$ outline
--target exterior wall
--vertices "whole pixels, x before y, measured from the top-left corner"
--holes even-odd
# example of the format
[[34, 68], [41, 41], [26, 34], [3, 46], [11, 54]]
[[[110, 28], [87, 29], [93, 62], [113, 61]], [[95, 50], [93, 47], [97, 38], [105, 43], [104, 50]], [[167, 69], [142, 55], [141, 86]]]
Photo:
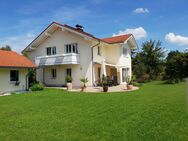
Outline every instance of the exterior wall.
[[[54, 65], [50, 66], [46, 66], [37, 70], [37, 79], [39, 82], [43, 82], [48, 85], [54, 85], [61, 86], [65, 84], [65, 69], [68, 68], [72, 68], [72, 72], [73, 84], [75, 86], [80, 86], [80, 78], [83, 77], [87, 77], [90, 81], [86, 84], [90, 86], [93, 85], [92, 80], [92, 60], [91, 49], [92, 43], [84, 38], [80, 36], [65, 30], [63, 32], [62, 29], [59, 29], [53, 33], [51, 37], [49, 37], [38, 46], [37, 49], [33, 50], [33, 51], [28, 53], [29, 58], [34, 62], [35, 62], [35, 58], [41, 56], [47, 56], [46, 53], [46, 48], [48, 47], [52, 47], [56, 46], [56, 51], [57, 55], [60, 54], [64, 54], [65, 52], [65, 44], [76, 43], [78, 43], [78, 51], [80, 54], [80, 64], [78, 65], [64, 65], [56, 66]], [[114, 45], [110, 45], [106, 46], [105, 44], [100, 45], [101, 49], [101, 55], [98, 55], [97, 50], [98, 52], [97, 47], [94, 47], [93, 52], [94, 58], [94, 62], [101, 63], [102, 63], [104, 57], [106, 63], [116, 65], [118, 75], [117, 73], [119, 83], [122, 83], [122, 68], [128, 68], [130, 69], [129, 73], [130, 77], [132, 75], [131, 60], [131, 51], [129, 46], [127, 42], [124, 44]], [[57, 74], [57, 79], [55, 80], [51, 80], [51, 70], [52, 68], [56, 68]], [[127, 47], [128, 49], [128, 53], [125, 57], [123, 54], [123, 46]], [[97, 79], [96, 74], [97, 76], [97, 72], [95, 67], [93, 67], [94, 71], [95, 71], [94, 76], [94, 81], [98, 80]]]
[[[46, 48], [56, 46], [56, 53], [59, 54], [64, 54], [65, 52], [65, 44], [76, 43], [78, 43], [78, 51], [80, 55], [80, 64], [78, 65], [71, 65], [51, 66], [46, 66], [44, 70], [48, 71], [47, 72], [45, 75], [45, 83], [51, 85], [61, 85], [65, 83], [65, 76], [62, 76], [62, 79], [58, 78], [58, 80], [53, 80], [49, 79], [49, 68], [57, 67], [57, 74], [58, 72], [58, 71], [63, 74], [66, 74], [63, 72], [66, 67], [71, 68], [72, 68], [73, 85], [77, 85], [76, 86], [80, 85], [80, 78], [83, 77], [87, 77], [89, 80], [90, 81], [86, 84], [91, 86], [92, 84], [92, 67], [91, 50], [91, 46], [92, 46], [91, 42], [90, 42], [82, 37], [73, 33], [67, 31], [63, 31], [60, 29], [58, 30], [52, 34], [52, 36], [47, 39], [37, 47], [38, 48], [32, 51], [33, 52], [28, 53], [29, 58], [34, 62], [35, 62], [35, 57], [42, 56], [46, 56]], [[43, 69], [41, 68], [37, 70], [37, 79], [39, 82], [43, 82], [44, 78], [43, 77]]]
[[[48, 86], [62, 86], [66, 85], [66, 80], [65, 82], [66, 74], [66, 70], [67, 68], [71, 68], [72, 72], [73, 84], [73, 86], [79, 86], [81, 85], [80, 78], [82, 76], [78, 75], [82, 73], [80, 69], [80, 65], [61, 65], [59, 66], [50, 66], [43, 68], [44, 74], [44, 84]], [[56, 69], [56, 78], [52, 78], [51, 75], [51, 71], [52, 69]]]
[[[117, 73], [118, 83], [122, 84], [126, 82], [122, 82], [122, 68], [129, 68], [129, 70], [128, 74], [131, 78], [132, 74], [131, 55], [131, 51], [130, 47], [128, 43], [125, 43], [118, 46], [101, 46], [101, 55], [98, 55], [97, 52], [97, 46], [94, 50], [94, 62], [101, 63], [102, 63], [104, 57], [106, 63], [114, 65], [116, 65], [117, 71]], [[127, 49], [127, 54], [126, 57], [123, 53], [123, 47], [126, 47]], [[97, 65], [95, 68], [95, 76], [97, 76]], [[107, 73], [108, 75], [109, 71], [107, 68]], [[97, 77], [94, 78], [97, 79]]]
[[[125, 83], [126, 82], [122, 82], [122, 68], [129, 68], [129, 70], [128, 74], [131, 78], [132, 76], [132, 65], [131, 54], [131, 50], [128, 44], [127, 43], [123, 45], [120, 49], [120, 56], [119, 60], [118, 65], [122, 66], [124, 66], [119, 68], [120, 74], [120, 81], [121, 83]], [[123, 46], [125, 46], [128, 50], [128, 52], [126, 56], [123, 55]]]
[[[106, 62], [107, 63], [120, 66], [124, 66], [131, 67], [131, 50], [128, 44], [126, 43], [118, 46], [117, 45], [115, 46], [101, 46], [101, 55], [98, 55], [97, 52], [97, 47], [94, 48], [94, 62], [96, 62], [101, 63], [103, 59], [104, 58]], [[128, 49], [128, 53], [125, 57], [123, 54], [123, 46], [124, 46]]]
[[[26, 76], [28, 72], [28, 70], [26, 69], [16, 69], [0, 68], [0, 91], [6, 92], [17, 91], [22, 91], [26, 90]], [[10, 81], [10, 70], [19, 70], [19, 81], [21, 83], [17, 86], [15, 86], [15, 84], [11, 82]]]

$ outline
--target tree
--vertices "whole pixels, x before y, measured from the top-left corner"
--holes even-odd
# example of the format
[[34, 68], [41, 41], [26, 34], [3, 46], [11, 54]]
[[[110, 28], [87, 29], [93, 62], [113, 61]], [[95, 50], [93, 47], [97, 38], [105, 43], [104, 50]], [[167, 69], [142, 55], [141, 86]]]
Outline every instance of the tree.
[[188, 53], [185, 53], [177, 51], [171, 51], [168, 55], [166, 59], [166, 64], [165, 75], [165, 79], [166, 79], [168, 83], [177, 83], [181, 81], [185, 78], [188, 77]]
[[0, 50], [12, 51], [10, 50], [12, 50], [10, 46], [8, 45], [1, 47]]
[[164, 55], [165, 53], [163, 49], [161, 41], [149, 40], [151, 41], [147, 41], [142, 44], [142, 50], [136, 54], [134, 58], [133, 59], [133, 73], [136, 75], [137, 79], [138, 79], [142, 78], [143, 74], [145, 76], [149, 76], [148, 79], [150, 80], [154, 80], [162, 73], [164, 69], [163, 65], [164, 59]]

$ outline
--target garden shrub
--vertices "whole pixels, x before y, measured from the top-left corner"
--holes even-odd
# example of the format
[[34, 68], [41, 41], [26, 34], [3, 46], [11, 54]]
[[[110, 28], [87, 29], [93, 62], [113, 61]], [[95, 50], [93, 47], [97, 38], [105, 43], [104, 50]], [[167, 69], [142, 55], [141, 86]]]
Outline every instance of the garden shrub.
[[40, 91], [44, 89], [43, 85], [41, 83], [38, 83], [34, 84], [30, 87], [31, 91]]

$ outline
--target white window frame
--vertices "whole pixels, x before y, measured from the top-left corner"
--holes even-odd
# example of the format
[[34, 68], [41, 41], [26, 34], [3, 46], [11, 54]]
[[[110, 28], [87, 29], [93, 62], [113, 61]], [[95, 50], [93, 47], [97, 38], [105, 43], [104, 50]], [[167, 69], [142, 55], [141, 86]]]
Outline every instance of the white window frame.
[[[46, 48], [46, 52], [47, 56], [56, 55], [56, 47], [55, 46], [53, 47], [48, 47]], [[48, 55], [48, 49], [50, 49], [50, 53]]]
[[72, 77], [72, 69], [71, 68], [67, 68], [66, 71], [66, 76], [68, 76]]
[[52, 70], [51, 68], [51, 79], [56, 79], [57, 77], [57, 71], [54, 67]]
[[[130, 68], [122, 68], [122, 74], [121, 74], [122, 76], [121, 77], [122, 77], [122, 82], [124, 83], [124, 82], [126, 82], [126, 80], [127, 78], [126, 77], [128, 77], [130, 72]], [[124, 78], [124, 75], [125, 75], [125, 78]], [[125, 72], [124, 72], [125, 69]], [[124, 73], [126, 73], [124, 74]]]
[[97, 48], [97, 53], [100, 57], [101, 55], [101, 47], [99, 45]]
[[128, 56], [128, 51], [129, 51], [127, 47], [123, 46], [123, 50], [122, 53], [123, 51], [123, 56], [126, 57]]
[[68, 44], [65, 44], [65, 53], [67, 53], [65, 54], [72, 53], [78, 54], [78, 43], [72, 43]]
[[[10, 82], [13, 83], [19, 82], [19, 74], [19, 70], [10, 70]], [[18, 80], [12, 80], [11, 77], [11, 73], [12, 71], [16, 71], [18, 76], [17, 75], [18, 79]]]

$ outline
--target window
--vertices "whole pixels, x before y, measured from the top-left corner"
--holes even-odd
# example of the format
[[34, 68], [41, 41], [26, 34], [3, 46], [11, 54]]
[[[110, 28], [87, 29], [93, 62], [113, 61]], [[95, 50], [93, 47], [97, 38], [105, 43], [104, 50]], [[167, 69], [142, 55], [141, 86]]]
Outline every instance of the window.
[[55, 55], [56, 53], [56, 47], [48, 47], [47, 50], [47, 55]]
[[72, 72], [71, 68], [68, 68], [67, 71], [67, 76], [71, 76], [72, 78]]
[[97, 54], [100, 55], [101, 55], [101, 49], [99, 45], [97, 49]]
[[77, 43], [73, 43], [71, 44], [67, 44], [65, 45], [65, 49], [66, 53], [78, 53], [78, 44]]
[[124, 47], [123, 48], [123, 55], [126, 56], [127, 56], [128, 52], [128, 48]]
[[18, 82], [19, 80], [19, 71], [17, 70], [11, 70], [10, 73], [10, 81], [13, 82]]
[[122, 82], [126, 82], [127, 80], [128, 75], [129, 77], [129, 68], [122, 68]]
[[51, 72], [51, 77], [52, 79], [56, 79], [56, 69], [52, 69]]

